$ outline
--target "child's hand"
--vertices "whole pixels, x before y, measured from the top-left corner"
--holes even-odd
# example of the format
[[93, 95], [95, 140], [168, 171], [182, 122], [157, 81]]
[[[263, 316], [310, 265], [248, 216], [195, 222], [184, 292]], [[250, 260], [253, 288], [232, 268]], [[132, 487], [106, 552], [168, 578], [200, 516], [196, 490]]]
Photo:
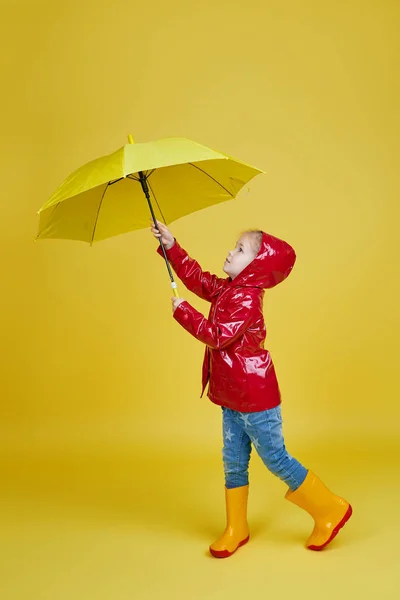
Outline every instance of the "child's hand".
[[158, 239], [161, 237], [163, 244], [168, 251], [173, 246], [175, 241], [173, 236], [166, 225], [157, 220], [157, 224], [158, 230], [154, 225], [154, 223], [151, 219], [151, 230], [155, 238]]
[[176, 309], [184, 300], [185, 299], [181, 298], [173, 297], [172, 300], [172, 312], [174, 313]]

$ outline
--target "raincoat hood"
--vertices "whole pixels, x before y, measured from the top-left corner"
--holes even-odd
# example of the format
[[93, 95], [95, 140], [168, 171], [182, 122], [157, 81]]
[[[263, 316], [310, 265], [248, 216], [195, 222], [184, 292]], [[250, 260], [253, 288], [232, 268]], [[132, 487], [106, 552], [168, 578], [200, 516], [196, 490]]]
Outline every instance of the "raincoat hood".
[[235, 287], [240, 286], [257, 287], [267, 289], [274, 287], [288, 277], [294, 266], [296, 259], [296, 255], [294, 250], [288, 243], [269, 234], [263, 232], [260, 250], [254, 259], [239, 275], [229, 282], [229, 285]]

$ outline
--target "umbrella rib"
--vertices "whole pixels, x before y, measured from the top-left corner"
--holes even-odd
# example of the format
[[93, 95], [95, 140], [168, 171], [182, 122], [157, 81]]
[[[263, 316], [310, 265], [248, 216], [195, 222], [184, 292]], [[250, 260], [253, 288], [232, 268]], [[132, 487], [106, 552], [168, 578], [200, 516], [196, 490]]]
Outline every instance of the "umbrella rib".
[[[53, 206], [49, 207], [47, 210], [53, 209], [52, 210], [51, 215], [51, 219], [53, 217], [55, 212], [60, 205], [61, 203], [59, 202]], [[39, 228], [39, 231], [37, 235], [37, 239], [39, 239], [44, 229], [40, 230]], [[48, 223], [50, 219], [46, 222]], [[39, 227], [40, 229], [40, 224]]]
[[201, 169], [201, 168], [194, 164], [189, 162], [188, 164], [193, 167], [199, 170], [200, 171], [215, 182], [216, 183], [233, 198], [235, 198], [234, 197], [228, 189], [224, 187], [221, 183], [214, 178], [205, 171]]
[[[140, 181], [140, 179], [139, 178], [134, 176], [133, 174], [129, 174], [128, 176], [127, 174], [127, 178], [129, 178], [136, 181]], [[145, 174], [147, 180], [156, 170], [157, 169], [154, 169], [149, 172], [146, 172]]]
[[109, 182], [108, 182], [103, 192], [99, 205], [96, 217], [96, 219], [93, 231], [92, 239], [90, 243], [90, 245], [92, 245], [94, 241], [94, 238], [97, 226], [99, 216], [99, 212], [100, 212], [104, 197], [108, 188], [110, 184]]

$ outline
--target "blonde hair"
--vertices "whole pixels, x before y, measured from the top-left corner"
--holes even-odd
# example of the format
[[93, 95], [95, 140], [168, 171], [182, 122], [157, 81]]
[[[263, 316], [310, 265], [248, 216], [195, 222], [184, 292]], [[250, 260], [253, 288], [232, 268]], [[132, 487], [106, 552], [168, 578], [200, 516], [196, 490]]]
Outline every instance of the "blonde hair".
[[263, 232], [260, 230], [254, 229], [243, 231], [241, 235], [245, 235], [249, 237], [251, 247], [254, 252], [255, 255], [257, 255], [261, 247]]

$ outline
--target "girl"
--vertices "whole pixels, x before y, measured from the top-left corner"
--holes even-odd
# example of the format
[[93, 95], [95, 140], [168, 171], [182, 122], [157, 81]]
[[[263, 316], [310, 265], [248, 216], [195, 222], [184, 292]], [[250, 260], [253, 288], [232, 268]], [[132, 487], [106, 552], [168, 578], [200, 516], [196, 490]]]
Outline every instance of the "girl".
[[[234, 250], [229, 251], [223, 269], [228, 278], [220, 278], [202, 270], [178, 243], [165, 225], [157, 220], [157, 227], [152, 224], [151, 231], [156, 238], [161, 237], [166, 249], [168, 259], [179, 278], [190, 291], [211, 303], [208, 320], [182, 298], [172, 298], [174, 319], [188, 332], [206, 345], [202, 374], [202, 395], [209, 382], [208, 397], [212, 402], [222, 407], [223, 423], [223, 455], [227, 524], [224, 532], [210, 547], [211, 554], [218, 558], [229, 557], [250, 539], [247, 518], [247, 504], [249, 484], [248, 469], [252, 444], [268, 469], [288, 485], [286, 498], [308, 512], [314, 520], [314, 528], [306, 544], [309, 549], [321, 550], [331, 542], [352, 514], [352, 508], [347, 501], [331, 492], [314, 473], [308, 470], [287, 452], [282, 433], [281, 400], [278, 383], [270, 354], [264, 347], [266, 332], [262, 309], [264, 290], [272, 288], [287, 278], [293, 268], [296, 258], [293, 248], [285, 242], [262, 231], [247, 231], [241, 235]], [[160, 246], [157, 253], [163, 256]]]

